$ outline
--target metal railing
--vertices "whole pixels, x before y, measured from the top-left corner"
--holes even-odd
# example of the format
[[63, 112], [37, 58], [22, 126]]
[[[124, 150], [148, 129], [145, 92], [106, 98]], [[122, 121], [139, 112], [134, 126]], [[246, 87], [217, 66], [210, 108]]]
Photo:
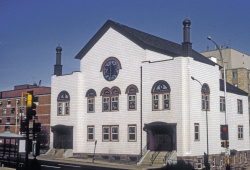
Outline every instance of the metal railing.
[[174, 151], [169, 152], [169, 150], [164, 157], [163, 162], [165, 164], [167, 164], [167, 162], [171, 156], [173, 152]]
[[153, 163], [160, 152], [161, 146], [163, 145], [159, 144], [156, 148], [155, 152], [153, 153], [151, 159], [150, 158], [152, 165]]
[[146, 144], [138, 156], [138, 163], [140, 161], [142, 157], [146, 154], [147, 150], [147, 144]]

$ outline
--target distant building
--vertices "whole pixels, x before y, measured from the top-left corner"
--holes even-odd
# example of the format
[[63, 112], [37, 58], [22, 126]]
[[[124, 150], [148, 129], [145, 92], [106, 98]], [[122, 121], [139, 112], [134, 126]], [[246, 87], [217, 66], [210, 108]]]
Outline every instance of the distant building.
[[[250, 92], [250, 56], [231, 48], [221, 48], [221, 51], [224, 62], [225, 63], [226, 75], [227, 82], [243, 90], [248, 93]], [[214, 49], [216, 50], [212, 50], [201, 52], [201, 54], [211, 59], [215, 59], [216, 62], [221, 65], [221, 59], [220, 54], [218, 49]], [[222, 68], [221, 71], [220, 75], [222, 79], [224, 79], [223, 70]], [[249, 104], [248, 102], [249, 110], [249, 114], [250, 112], [250, 96], [249, 99]]]
[[[19, 133], [20, 123], [20, 119], [24, 120], [26, 116], [26, 95], [25, 93], [29, 91], [33, 91], [33, 95], [36, 96], [34, 100], [37, 106], [36, 107], [36, 116], [38, 116], [38, 121], [42, 124], [40, 128], [46, 129], [49, 133], [50, 129], [50, 108], [51, 88], [49, 87], [37, 86], [36, 84], [34, 85], [30, 85], [26, 84], [24, 85], [20, 85], [14, 86], [14, 90], [12, 90], [4, 91], [0, 92], [0, 132], [9, 131], [13, 133]], [[32, 127], [32, 121], [30, 121], [30, 127]]]
[[[224, 93], [223, 82], [220, 78], [220, 66], [191, 48], [192, 44], [190, 40], [190, 20], [186, 19], [183, 22], [183, 43], [178, 44], [132, 28], [110, 20], [105, 23], [75, 57], [80, 63], [80, 71], [62, 76], [61, 55], [62, 47], [57, 47], [56, 63], [51, 83], [51, 142], [54, 148], [75, 156], [92, 156], [95, 148], [95, 156], [103, 159], [130, 160], [136, 160], [142, 164], [157, 164], [162, 167], [163, 163], [172, 163], [178, 160], [184, 160], [190, 163], [197, 169], [202, 169], [204, 164], [204, 152], [209, 151], [209, 163], [213, 169], [225, 169], [225, 148], [221, 148], [220, 125], [225, 124], [225, 119], [223, 97]], [[250, 161], [247, 157], [250, 153], [249, 149], [248, 100], [248, 93], [227, 83], [228, 99], [228, 119], [230, 148], [238, 151], [235, 157], [231, 157], [231, 161], [235, 160], [233, 167], [242, 168], [248, 166]], [[206, 124], [206, 119], [208, 123], [208, 130]]]

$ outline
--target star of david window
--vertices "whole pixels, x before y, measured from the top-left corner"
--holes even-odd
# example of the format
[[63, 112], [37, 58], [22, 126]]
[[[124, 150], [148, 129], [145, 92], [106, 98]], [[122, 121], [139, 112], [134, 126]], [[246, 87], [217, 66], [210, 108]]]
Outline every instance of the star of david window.
[[152, 110], [169, 110], [170, 108], [170, 92], [171, 90], [169, 85], [166, 81], [162, 80], [158, 80], [153, 86], [151, 91], [152, 95]]
[[102, 65], [101, 70], [103, 73], [103, 75], [104, 79], [108, 81], [112, 81], [116, 79], [119, 73], [119, 69], [121, 69], [121, 65], [118, 59], [114, 57], [110, 57], [108, 58], [104, 61]]
[[69, 115], [70, 113], [70, 97], [68, 92], [66, 91], [61, 91], [58, 96], [57, 101], [57, 115]]

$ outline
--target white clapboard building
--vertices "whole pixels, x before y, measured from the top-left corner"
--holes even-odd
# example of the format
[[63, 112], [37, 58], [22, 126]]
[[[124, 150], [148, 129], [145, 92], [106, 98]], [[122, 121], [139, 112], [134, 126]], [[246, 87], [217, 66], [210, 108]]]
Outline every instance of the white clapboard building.
[[[224, 93], [223, 80], [220, 80], [220, 66], [194, 50], [190, 41], [190, 20], [186, 19], [183, 22], [183, 43], [178, 44], [109, 20], [105, 23], [75, 57], [80, 60], [80, 70], [71, 74], [62, 75], [61, 54], [62, 49], [59, 45], [56, 49], [56, 63], [52, 77], [51, 92], [51, 146], [56, 149], [64, 149], [65, 155], [70, 154], [77, 156], [91, 156], [95, 152], [96, 157], [107, 159], [114, 159], [136, 161], [140, 164], [148, 161], [161, 163], [182, 160], [188, 161], [197, 168], [202, 168], [204, 161], [204, 152], [209, 153], [209, 162], [212, 168], [225, 167], [225, 148], [221, 148], [220, 131], [220, 125], [225, 124], [225, 117], [229, 127], [229, 148], [237, 150], [237, 154], [231, 157], [231, 165], [238, 166], [248, 166], [250, 158], [249, 145], [249, 124], [248, 101], [247, 93], [227, 83], [227, 116], [225, 116]], [[208, 132], [208, 148], [207, 145], [207, 130]], [[208, 121], [208, 129], [205, 122]]]

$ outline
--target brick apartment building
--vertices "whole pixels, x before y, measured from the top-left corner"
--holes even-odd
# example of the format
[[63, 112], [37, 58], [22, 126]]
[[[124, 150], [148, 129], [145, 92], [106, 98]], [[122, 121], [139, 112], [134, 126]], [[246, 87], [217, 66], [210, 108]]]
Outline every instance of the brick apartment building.
[[[33, 85], [24, 84], [26, 85], [20, 85], [14, 86], [14, 90], [12, 90], [4, 91], [0, 92], [0, 133], [5, 131], [9, 131], [13, 133], [19, 133], [20, 124], [20, 120], [23, 119], [26, 115], [26, 97], [25, 92], [32, 91], [35, 98], [34, 100], [37, 106], [36, 107], [36, 116], [38, 116], [38, 120], [42, 125], [41, 124], [41, 129], [46, 129], [49, 134], [50, 130], [50, 105], [51, 88], [49, 87], [39, 86], [35, 84]], [[30, 121], [30, 127], [32, 127], [32, 121]], [[22, 92], [23, 94], [23, 99], [22, 96]]]

